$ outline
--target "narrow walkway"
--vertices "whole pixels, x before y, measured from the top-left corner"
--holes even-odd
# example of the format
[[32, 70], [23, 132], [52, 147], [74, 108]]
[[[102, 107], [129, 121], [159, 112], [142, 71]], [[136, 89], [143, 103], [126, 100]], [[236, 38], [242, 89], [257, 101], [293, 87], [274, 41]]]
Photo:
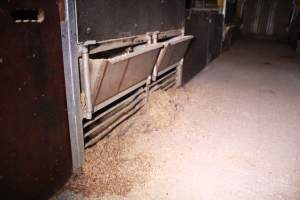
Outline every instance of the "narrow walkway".
[[171, 134], [163, 134], [151, 142], [152, 147], [144, 148], [155, 149], [154, 158], [160, 161], [158, 171], [151, 179], [150, 183], [145, 190], [151, 199], [228, 200], [275, 200], [283, 199], [287, 200], [300, 199], [300, 57], [292, 52], [289, 48], [278, 44], [249, 41], [243, 41], [235, 45], [230, 51], [225, 53], [185, 87], [190, 102], [185, 107], [178, 120], [170, 130]]
[[[183, 88], [174, 92], [175, 100], [176, 115], [169, 125], [145, 134], [145, 129], [141, 129], [132, 146], [126, 146], [137, 155], [143, 154], [150, 158], [151, 166], [144, 175], [145, 180], [141, 183], [136, 185], [125, 195], [118, 196], [113, 194], [107, 195], [106, 199], [136, 199], [205, 200], [295, 200], [300, 199], [300, 58], [287, 47], [268, 42], [240, 41], [230, 51], [226, 52]], [[166, 112], [162, 106], [161, 113]], [[156, 117], [159, 119], [164, 115], [160, 115]], [[160, 102], [155, 102], [158, 107]]]

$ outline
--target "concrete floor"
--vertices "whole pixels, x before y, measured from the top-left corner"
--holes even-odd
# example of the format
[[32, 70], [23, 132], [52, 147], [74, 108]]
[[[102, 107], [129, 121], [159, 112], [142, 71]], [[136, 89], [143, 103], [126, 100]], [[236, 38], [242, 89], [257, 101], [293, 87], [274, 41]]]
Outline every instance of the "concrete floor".
[[136, 142], [132, 148], [138, 153], [142, 153], [151, 156], [151, 169], [144, 175], [148, 178], [144, 183], [138, 184], [125, 196], [107, 195], [104, 199], [130, 199], [211, 200], [283, 200], [295, 200], [300, 199], [300, 57], [293, 52], [286, 46], [269, 42], [245, 41], [236, 43], [231, 50], [226, 52], [209, 66], [182, 89], [175, 91], [187, 97], [179, 103], [183, 106], [170, 127], [165, 127], [150, 134], [142, 134], [136, 138]]
[[194, 78], [185, 88], [189, 96], [189, 102], [171, 128], [157, 138], [150, 138], [150, 145], [144, 147], [145, 151], [150, 151], [158, 163], [151, 178], [144, 188], [137, 188], [132, 191], [132, 199], [142, 195], [150, 199], [188, 199], [223, 200], [246, 199], [253, 200], [300, 199], [300, 57], [294, 54], [288, 47], [268, 42], [241, 41], [228, 52], [224, 53], [221, 58], [210, 64], [207, 69]]

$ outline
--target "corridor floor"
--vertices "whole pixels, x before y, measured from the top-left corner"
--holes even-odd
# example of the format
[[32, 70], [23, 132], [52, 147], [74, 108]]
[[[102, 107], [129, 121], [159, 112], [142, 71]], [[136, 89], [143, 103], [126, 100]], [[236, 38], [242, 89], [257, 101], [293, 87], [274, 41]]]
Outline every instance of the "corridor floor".
[[[190, 82], [182, 88], [168, 93], [174, 113], [163, 115], [154, 113], [153, 118], [170, 118], [166, 126], [162, 125], [149, 131], [144, 128], [140, 129], [140, 133], [136, 134], [132, 146], [126, 146], [128, 153], [123, 155], [123, 159], [128, 159], [142, 154], [149, 166], [142, 168], [145, 172], [137, 174], [143, 179], [137, 182], [124, 194], [108, 192], [98, 197], [94, 195], [92, 199], [135, 199], [206, 200], [295, 200], [300, 199], [300, 57], [286, 46], [269, 42], [257, 42], [249, 40], [244, 40], [235, 44], [230, 51], [225, 52], [222, 56], [210, 64]], [[136, 116], [131, 129], [138, 126], [140, 116]], [[129, 130], [127, 134], [121, 135], [123, 141], [131, 134]], [[166, 107], [160, 106], [161, 113], [165, 112]], [[60, 199], [68, 199], [63, 194]], [[155, 105], [159, 106], [159, 101], [155, 101]], [[77, 193], [73, 198], [79, 198]], [[140, 168], [136, 165], [133, 169]]]

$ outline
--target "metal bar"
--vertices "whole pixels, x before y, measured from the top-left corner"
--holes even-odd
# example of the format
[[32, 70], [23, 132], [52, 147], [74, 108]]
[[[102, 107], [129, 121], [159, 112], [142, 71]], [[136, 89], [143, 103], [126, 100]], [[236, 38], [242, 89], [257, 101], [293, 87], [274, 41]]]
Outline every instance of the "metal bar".
[[227, 4], [227, 0], [223, 0], [223, 8], [222, 12], [224, 16], [224, 22], [225, 20], [226, 14]]
[[176, 66], [180, 65], [180, 62], [176, 63], [165, 69], [157, 73], [159, 74], [156, 76], [159, 76], [165, 73], [170, 70], [173, 70], [171, 69], [178, 67]]
[[[163, 88], [166, 84], [168, 82], [170, 82], [170, 80], [174, 80], [175, 82], [175, 76], [176, 72], [177, 71], [173, 72], [167, 76], [162, 79], [161, 78], [158, 82], [160, 83], [158, 85], [157, 83], [152, 85], [150, 89], [150, 93], [154, 93], [153, 92], [158, 90], [159, 89]], [[171, 76], [172, 75], [174, 76]]]
[[84, 89], [86, 104], [86, 108], [84, 117], [87, 119], [92, 119], [93, 108], [91, 92], [90, 78], [89, 63], [89, 53], [87, 47], [83, 46], [82, 47], [82, 51], [83, 67], [84, 85]]
[[77, 40], [76, 35], [76, 30], [75, 4], [74, 0], [65, 0], [65, 11], [66, 17], [64, 21], [61, 21], [61, 28], [62, 44], [64, 65], [64, 69], [67, 101], [68, 113], [69, 127], [71, 146], [72, 155], [73, 169], [75, 170], [83, 165], [84, 161], [84, 144], [83, 135], [82, 118], [80, 98], [80, 82], [79, 78], [78, 57], [78, 49], [76, 43]]
[[117, 126], [124, 121], [130, 117], [142, 108], [145, 104], [146, 103], [142, 103], [142, 104], [136, 107], [125, 115], [123, 116], [109, 127], [103, 132], [96, 137], [91, 140], [90, 141], [86, 143], [85, 148], [87, 148], [93, 146], [95, 144], [108, 134]]
[[161, 61], [165, 56], [166, 52], [166, 48], [168, 48], [167, 43], [164, 43], [164, 47], [161, 51], [157, 59], [157, 61], [154, 67], [153, 71], [152, 80], [155, 81], [156, 81], [156, 80], [158, 76], [158, 70], [159, 64]]
[[177, 73], [176, 72], [175, 70], [174, 72], [172, 72], [161, 78], [155, 82], [154, 82], [150, 85], [150, 89], [151, 88], [158, 84], [164, 80]]
[[139, 36], [127, 38], [118, 39], [114, 41], [108, 41], [105, 43], [99, 43], [100, 46], [99, 46], [95, 48], [90, 51], [91, 54], [94, 54], [106, 51], [113, 49], [129, 46], [135, 45], [147, 42], [147, 39], [145, 35], [140, 35], [142, 36]]
[[151, 81], [152, 79], [150, 75], [147, 80], [145, 89], [146, 95], [146, 102], [148, 102], [149, 97], [150, 93], [150, 89]]
[[157, 44], [152, 44], [144, 46], [142, 47], [144, 48], [135, 51], [131, 53], [120, 56], [119, 56], [112, 58], [108, 59], [110, 62], [114, 64], [115, 63], [129, 59], [133, 58], [137, 56], [151, 51], [154, 50], [158, 49], [163, 47], [163, 44], [159, 43], [155, 43]]
[[193, 8], [190, 10], [195, 11], [218, 11], [219, 12], [224, 10], [220, 8]]
[[176, 83], [176, 77], [171, 77], [165, 81], [161, 84], [161, 89], [163, 89], [168, 86], [168, 85], [172, 83]]
[[152, 36], [153, 34], [157, 35], [158, 38], [156, 39], [162, 39], [177, 36], [181, 34], [181, 29], [175, 29], [177, 30], [172, 30], [160, 32], [154, 31], [156, 32], [151, 32], [135, 36], [121, 38], [96, 42], [99, 46], [91, 50], [90, 53], [93, 54], [101, 52], [106, 51], [117, 48], [139, 44], [148, 42], [149, 40], [149, 36]]
[[96, 117], [84, 124], [84, 128], [87, 127], [93, 123], [98, 120], [102, 117], [111, 112], [117, 108], [120, 107], [133, 100], [140, 94], [146, 90], [142, 89], [138, 91], [136, 92], [138, 93], [136, 93], [132, 96], [118, 104], [103, 112]]
[[173, 37], [178, 36], [182, 34], [182, 30], [184, 29], [175, 29], [177, 30], [172, 30], [160, 32], [154, 32], [154, 34], [157, 34], [157, 39], [163, 39]]
[[182, 86], [182, 82], [183, 70], [183, 65], [184, 59], [183, 59], [179, 62], [181, 63], [177, 66], [177, 70], [176, 77], [177, 75], [176, 83], [176, 87], [178, 87]]
[[104, 130], [109, 124], [111, 124], [119, 118], [125, 113], [126, 113], [136, 106], [136, 105], [146, 96], [142, 95], [121, 110], [116, 114], [109, 118], [104, 122], [101, 123], [95, 127], [91, 129], [91, 130], [84, 134], [84, 138], [86, 138], [90, 136], [93, 136], [93, 133]]
[[169, 84], [162, 88], [162, 90], [166, 91], [176, 85], [176, 81], [172, 81], [174, 82], [170, 82]]

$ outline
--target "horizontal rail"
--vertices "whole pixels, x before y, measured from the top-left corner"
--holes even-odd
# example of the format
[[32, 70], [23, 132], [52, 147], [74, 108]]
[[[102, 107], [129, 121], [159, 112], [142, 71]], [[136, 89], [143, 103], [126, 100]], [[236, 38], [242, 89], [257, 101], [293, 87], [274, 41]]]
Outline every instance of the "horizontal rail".
[[90, 147], [94, 145], [99, 141], [105, 137], [107, 135], [116, 127], [121, 123], [133, 115], [142, 108], [145, 104], [145, 103], [140, 104], [142, 105], [138, 105], [132, 110], [131, 111], [124, 115], [115, 122], [112, 124], [100, 134], [86, 143], [85, 148], [86, 148]]
[[95, 132], [100, 131], [106, 128], [106, 126], [110, 123], [114, 123], [112, 122], [116, 120], [120, 117], [125, 113], [130, 111], [133, 108], [145, 98], [145, 95], [142, 95], [133, 102], [121, 110], [116, 114], [109, 118], [104, 122], [101, 123], [95, 127], [91, 129], [91, 130], [84, 134], [84, 138], [86, 138], [92, 136]]
[[85, 123], [84, 124], [84, 128], [85, 128], [92, 124], [96, 121], [118, 108], [125, 105], [130, 102], [132, 101], [143, 92], [145, 92], [145, 89], [141, 89], [138, 91], [132, 96], [116, 105], [103, 112], [91, 120]]

